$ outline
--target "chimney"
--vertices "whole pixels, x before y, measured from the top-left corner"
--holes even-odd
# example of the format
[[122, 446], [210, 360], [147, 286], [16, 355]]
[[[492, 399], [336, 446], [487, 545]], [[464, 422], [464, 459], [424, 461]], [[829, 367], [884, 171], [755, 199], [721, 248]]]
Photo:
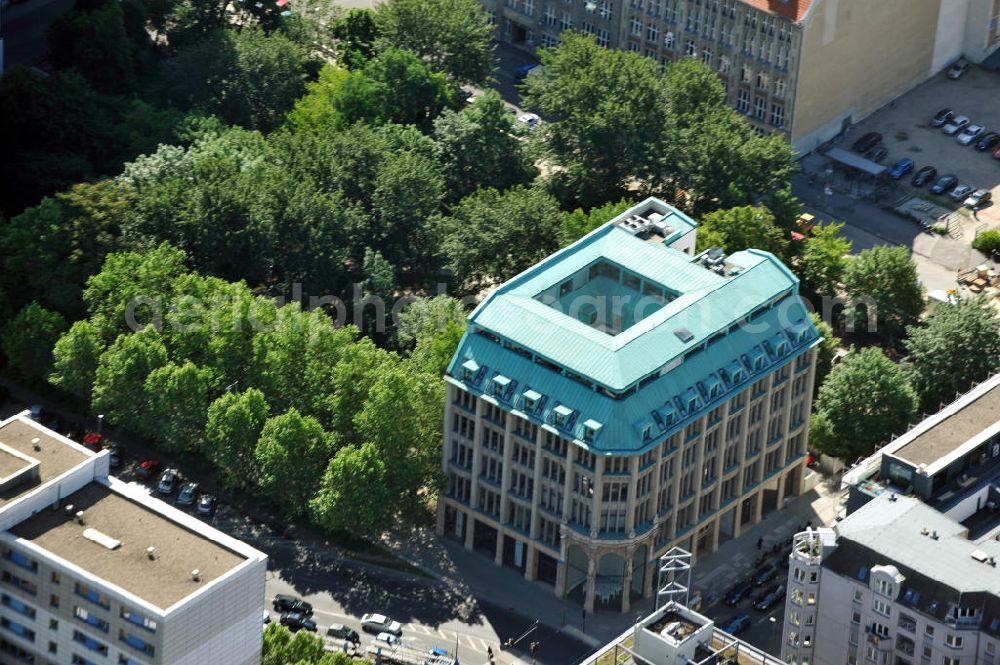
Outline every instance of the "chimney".
[[33, 450], [37, 452], [41, 450], [40, 442], [40, 438], [36, 437], [34, 438], [33, 438], [31, 442], [33, 447]]
[[989, 557], [986, 563], [992, 567], [996, 567], [996, 561], [995, 557]]
[[920, 532], [921, 534], [926, 536], [929, 534], [929, 530], [925, 527], [923, 527]]
[[932, 530], [931, 537], [932, 539], [937, 540], [938, 538], [938, 533], [935, 529], [933, 532]]
[[154, 546], [150, 546], [146, 548], [146, 553], [149, 560], [155, 560], [155, 553], [156, 549]]
[[73, 504], [67, 504], [64, 509], [67, 517], [72, 518], [75, 512], [75, 508]]
[[891, 493], [889, 497], [889, 501], [891, 502], [895, 502], [897, 501], [897, 497], [895, 493]]
[[75, 512], [75, 518], [78, 523], [78, 524], [83, 525], [84, 523], [84, 516], [85, 514], [83, 510], [82, 510]]
[[201, 572], [199, 569], [195, 569], [191, 571], [191, 579], [196, 582], [200, 582]]

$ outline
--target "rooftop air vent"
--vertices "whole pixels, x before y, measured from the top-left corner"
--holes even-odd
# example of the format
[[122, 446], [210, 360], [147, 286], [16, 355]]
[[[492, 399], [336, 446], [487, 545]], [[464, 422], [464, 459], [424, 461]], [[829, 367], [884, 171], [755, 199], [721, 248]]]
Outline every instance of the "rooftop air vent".
[[156, 549], [154, 546], [150, 546], [146, 548], [146, 553], [149, 560], [155, 560], [155, 555]]
[[191, 571], [191, 579], [196, 582], [199, 582], [201, 578], [201, 573], [200, 569], [195, 569]]
[[685, 327], [681, 327], [673, 331], [676, 337], [685, 343], [691, 341], [694, 337], [690, 330]]
[[984, 563], [988, 561], [989, 557], [987, 553], [981, 550], [976, 549], [971, 554], [971, 558], [981, 563]]
[[82, 510], [75, 512], [75, 518], [78, 523], [82, 525], [84, 524], [84, 518], [85, 514], [83, 510]]
[[121, 541], [111, 537], [93, 528], [88, 528], [83, 531], [83, 536], [87, 539], [108, 549], [113, 551], [121, 547]]
[[31, 440], [33, 450], [37, 452], [41, 450], [40, 442], [40, 438], [36, 437]]
[[66, 516], [72, 518], [75, 513], [75, 508], [73, 504], [67, 504], [64, 509]]
[[938, 532], [935, 530], [933, 530], [930, 537], [935, 540], [937, 540], [939, 536], [938, 537]]

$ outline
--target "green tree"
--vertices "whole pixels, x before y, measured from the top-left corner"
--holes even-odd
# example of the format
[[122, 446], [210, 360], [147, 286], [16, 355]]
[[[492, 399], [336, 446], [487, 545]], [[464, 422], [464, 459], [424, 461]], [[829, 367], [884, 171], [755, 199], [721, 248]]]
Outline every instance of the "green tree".
[[412, 124], [429, 128], [429, 121], [438, 115], [445, 106], [451, 102], [452, 92], [445, 75], [434, 71], [416, 55], [409, 51], [388, 47], [366, 64], [363, 71], [366, 78], [373, 84], [377, 103], [377, 121], [383, 123]]
[[698, 251], [711, 247], [722, 247], [727, 254], [751, 248], [765, 250], [782, 258], [786, 255], [788, 244], [783, 231], [776, 226], [773, 215], [769, 209], [764, 206], [742, 206], [742, 207], [720, 210], [707, 214], [702, 218], [698, 235]]
[[822, 451], [848, 462], [870, 453], [879, 444], [904, 431], [917, 411], [917, 396], [901, 368], [890, 360], [876, 346], [859, 351], [853, 351], [838, 365], [834, 367], [820, 389], [817, 401], [811, 439]]
[[435, 335], [443, 330], [449, 322], [459, 324], [463, 323], [467, 314], [461, 301], [445, 295], [430, 297], [419, 297], [412, 301], [400, 312], [397, 327], [397, 342], [401, 348], [411, 349], [419, 342]]
[[205, 453], [222, 472], [223, 483], [230, 489], [249, 489], [256, 485], [257, 479], [255, 449], [269, 414], [268, 402], [260, 390], [252, 388], [242, 392], [226, 392], [209, 405], [205, 433]]
[[1000, 231], [993, 229], [987, 229], [976, 236], [972, 243], [972, 247], [987, 254], [993, 254], [1000, 253]]
[[565, 32], [557, 46], [541, 50], [542, 72], [528, 77], [523, 85], [525, 107], [535, 109], [546, 117], [558, 117], [558, 121], [544, 124], [537, 134], [543, 154], [561, 170], [555, 175], [557, 186], [586, 208], [626, 196], [630, 184], [647, 182], [653, 173], [658, 146], [655, 137], [659, 137], [667, 120], [668, 108], [664, 97], [659, 64], [637, 53], [599, 47], [593, 38], [580, 33]]
[[585, 212], [581, 207], [565, 213], [564, 218], [562, 241], [564, 245], [568, 245], [601, 226], [631, 207], [636, 203], [627, 199], [623, 199], [617, 202], [608, 203], [591, 209]]
[[470, 106], [460, 111], [446, 110], [434, 121], [434, 138], [437, 148], [437, 156], [442, 165], [449, 199], [456, 201], [480, 188], [493, 187], [502, 191], [518, 185], [531, 183], [537, 172], [523, 148], [523, 143], [511, 133], [512, 119], [511, 114], [498, 93], [489, 89]]
[[92, 9], [75, 8], [57, 17], [50, 27], [48, 34], [50, 59], [57, 69], [74, 69], [81, 73], [94, 88], [103, 93], [128, 95], [135, 92], [137, 84], [133, 59], [133, 47], [126, 33], [123, 7], [117, 2], [108, 2]]
[[317, 525], [329, 532], [341, 531], [362, 535], [376, 534], [385, 528], [399, 507], [399, 497], [394, 494], [389, 484], [389, 474], [383, 455], [373, 443], [366, 443], [359, 447], [349, 445], [340, 449], [330, 461], [319, 485], [319, 490], [310, 503], [312, 518]]
[[443, 376], [457, 348], [466, 329], [466, 321], [457, 322], [450, 320], [445, 323], [443, 328], [432, 335], [420, 338], [410, 356], [408, 362], [413, 363], [422, 371], [433, 377], [439, 377]]
[[261, 29], [248, 27], [240, 30], [216, 30], [205, 37], [182, 46], [174, 57], [164, 63], [158, 94], [163, 101], [187, 109], [195, 109], [219, 116], [230, 123], [267, 132], [280, 124], [296, 99], [304, 93], [307, 59], [303, 48], [280, 32], [266, 34]]
[[952, 305], [940, 305], [924, 324], [909, 326], [904, 345], [909, 354], [903, 365], [911, 384], [920, 398], [921, 410], [931, 412], [954, 400], [957, 393], [965, 392], [973, 384], [1000, 370], [1000, 328], [994, 308], [982, 297], [963, 299]]
[[317, 420], [309, 416], [303, 416], [293, 408], [282, 414], [268, 419], [263, 428], [255, 450], [255, 458], [258, 470], [259, 485], [262, 493], [288, 517], [299, 517], [307, 513], [309, 501], [315, 493], [328, 463], [336, 448], [333, 437], [325, 431]]
[[56, 342], [67, 327], [66, 320], [58, 313], [45, 309], [33, 301], [23, 308], [4, 328], [1, 343], [9, 366], [20, 376], [31, 379], [46, 378], [51, 370], [53, 361], [52, 351]]
[[394, 47], [411, 51], [428, 62], [437, 71], [444, 73], [458, 84], [486, 84], [493, 68], [493, 27], [485, 11], [476, 0], [388, 0], [377, 5], [375, 11], [375, 21], [378, 31], [377, 43], [379, 48]]
[[802, 243], [802, 251], [796, 262], [796, 271], [801, 281], [801, 289], [804, 296], [813, 299], [813, 305], [818, 307], [822, 298], [836, 296], [845, 271], [852, 243], [839, 235], [844, 224], [832, 223], [824, 225], [817, 224]]
[[343, 63], [350, 69], [358, 69], [363, 67], [365, 63], [375, 55], [375, 47], [378, 36], [378, 29], [375, 19], [375, 14], [373, 10], [366, 8], [352, 8], [343, 16], [339, 19], [333, 27], [332, 32], [337, 44], [338, 61]]
[[272, 622], [264, 628], [261, 665], [351, 665], [356, 662], [339, 652], [325, 652], [323, 639], [307, 631], [300, 631], [293, 634], [285, 627]]
[[505, 280], [524, 270], [558, 249], [561, 238], [563, 217], [557, 201], [543, 190], [535, 188], [516, 187], [501, 193], [494, 189], [481, 190], [459, 202], [441, 224], [443, 235], [442, 247], [447, 258], [447, 265], [459, 285], [489, 281]]
[[865, 330], [890, 343], [900, 340], [906, 327], [915, 323], [924, 309], [923, 290], [916, 272], [916, 266], [910, 259], [906, 247], [877, 246], [863, 251], [849, 262], [844, 274], [844, 282], [850, 303], [844, 313], [849, 326], [853, 324], [855, 330]]
[[211, 369], [196, 366], [190, 360], [181, 365], [170, 363], [151, 371], [145, 381], [145, 399], [149, 409], [148, 415], [139, 421], [153, 426], [145, 434], [154, 438], [165, 450], [176, 453], [201, 451], [202, 447], [210, 395], [218, 389], [218, 380]]
[[833, 360], [841, 344], [841, 339], [835, 335], [832, 327], [820, 317], [820, 315], [814, 312], [809, 315], [813, 323], [823, 340], [818, 348], [816, 360], [816, 367], [814, 381], [814, 398], [818, 393], [820, 388], [823, 384], [833, 365]]
[[87, 320], [81, 320], [73, 323], [69, 331], [62, 335], [55, 344], [53, 352], [53, 371], [49, 378], [50, 382], [56, 386], [89, 401], [92, 392], [99, 360], [105, 348], [105, 344], [98, 329]]
[[83, 297], [92, 322], [106, 341], [111, 341], [120, 333], [141, 328], [148, 324], [160, 325], [164, 309], [168, 305], [173, 282], [185, 272], [186, 257], [183, 251], [163, 244], [146, 252], [131, 252], [115, 253], [108, 255], [100, 272], [89, 279]]
[[139, 332], [121, 335], [101, 354], [95, 376], [92, 404], [93, 412], [104, 414], [111, 423], [127, 425], [141, 432], [152, 431], [156, 424], [146, 420], [150, 410], [145, 385], [147, 377], [156, 369], [165, 366], [168, 361], [167, 352], [158, 332], [151, 328], [147, 328]]

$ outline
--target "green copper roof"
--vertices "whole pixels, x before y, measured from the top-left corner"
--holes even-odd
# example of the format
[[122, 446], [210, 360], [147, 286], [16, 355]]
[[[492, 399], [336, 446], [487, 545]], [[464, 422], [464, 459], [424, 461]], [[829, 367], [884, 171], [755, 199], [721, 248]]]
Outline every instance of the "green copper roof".
[[[619, 217], [496, 289], [469, 317], [469, 326], [450, 365], [447, 380], [597, 452], [607, 454], [633, 453], [648, 449], [761, 377], [807, 352], [821, 341], [797, 292], [798, 281], [773, 255], [757, 250], [745, 250], [726, 258], [724, 274], [717, 274], [700, 260], [660, 244], [640, 239], [615, 226]], [[619, 333], [609, 334], [536, 299], [572, 277], [585, 282], [588, 267], [600, 261], [609, 262], [632, 276], [666, 288], [674, 299]], [[572, 299], [575, 288], [562, 295], [563, 301]]]
[[[611, 390], [620, 391], [672, 361], [777, 298], [797, 289], [797, 279], [771, 254], [757, 250], [740, 251], [726, 258], [726, 264], [738, 274], [727, 276], [717, 274], [681, 251], [639, 239], [616, 226], [614, 219], [577, 242], [556, 253], [499, 287], [470, 315], [470, 326], [492, 333]], [[604, 260], [680, 295], [655, 312], [616, 335], [610, 335], [536, 299], [537, 294]]]

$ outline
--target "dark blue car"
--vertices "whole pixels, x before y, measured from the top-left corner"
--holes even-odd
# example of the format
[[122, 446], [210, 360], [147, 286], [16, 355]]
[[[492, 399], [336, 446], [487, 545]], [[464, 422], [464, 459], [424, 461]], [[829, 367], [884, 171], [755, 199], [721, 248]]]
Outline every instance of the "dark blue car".
[[944, 194], [955, 188], [958, 183], [958, 179], [955, 175], [949, 174], [943, 176], [930, 188], [930, 192], [934, 194]]
[[744, 612], [732, 618], [728, 624], [722, 629], [731, 635], [737, 635], [745, 630], [750, 626], [751, 618], [748, 613]]
[[517, 67], [514, 78], [515, 82], [519, 83], [523, 81], [535, 68], [541, 66], [535, 63], [527, 63]]
[[899, 179], [914, 169], [915, 164], [913, 160], [909, 158], [905, 158], [898, 161], [890, 168], [888, 173], [891, 178], [895, 179]]

